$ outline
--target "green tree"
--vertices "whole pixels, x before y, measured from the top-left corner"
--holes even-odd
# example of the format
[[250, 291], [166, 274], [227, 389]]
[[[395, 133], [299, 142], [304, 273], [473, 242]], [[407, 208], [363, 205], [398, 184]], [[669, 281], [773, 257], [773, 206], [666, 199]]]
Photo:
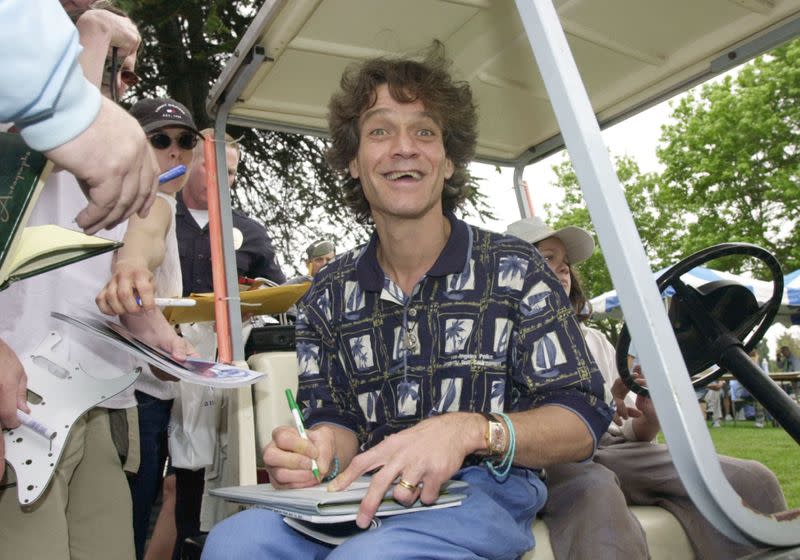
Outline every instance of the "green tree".
[[[657, 175], [650, 173], [641, 173], [637, 163], [630, 156], [614, 157], [616, 171], [649, 258], [654, 270], [663, 265], [658, 257], [656, 247], [659, 242], [661, 217], [652, 204], [653, 191], [656, 187]], [[551, 226], [557, 228], [573, 225], [583, 227], [590, 231], [594, 230], [574, 169], [569, 161], [563, 161], [553, 167], [556, 177], [555, 186], [563, 190], [563, 196], [557, 205], [546, 205], [546, 212], [552, 217], [549, 221]], [[596, 295], [612, 289], [611, 281], [601, 249], [589, 259], [579, 265], [579, 269], [589, 292]]]
[[[657, 175], [652, 173], [641, 173], [637, 163], [630, 156], [614, 157], [616, 171], [641, 237], [645, 249], [654, 270], [663, 266], [655, 247], [660, 241], [660, 226], [662, 219], [652, 203], [653, 192], [657, 192]], [[574, 169], [569, 161], [565, 160], [552, 167], [557, 179], [553, 185], [563, 190], [563, 195], [557, 205], [545, 205], [550, 225], [556, 229], [570, 225], [580, 226], [594, 233], [594, 229]], [[591, 298], [614, 288], [600, 246], [591, 258], [577, 266], [585, 290]], [[616, 321], [608, 319], [592, 319], [593, 324], [603, 332], [612, 342], [616, 341], [619, 326]]]
[[[343, 206], [337, 177], [324, 160], [328, 143], [320, 138], [271, 131], [229, 127], [228, 133], [241, 138], [243, 160], [239, 167], [239, 176], [232, 190], [232, 204], [264, 223], [285, 263], [293, 264], [299, 272], [304, 247], [313, 239], [327, 237], [335, 240], [341, 252], [366, 239], [367, 230], [353, 221], [348, 210]], [[137, 73], [143, 78], [125, 101], [131, 102], [142, 97], [167, 95], [185, 104], [193, 114], [200, 129], [214, 125], [204, 107], [209, 92], [262, 2], [253, 0], [118, 0], [118, 4], [127, 11], [138, 25], [143, 41], [138, 58]], [[492, 219], [489, 206], [474, 182], [466, 213]], [[290, 273], [290, 266], [284, 265], [285, 272]]]
[[[732, 241], [745, 241], [759, 245], [774, 253], [788, 271], [800, 266], [800, 225], [797, 211], [800, 187], [800, 41], [794, 41], [744, 66], [735, 77], [729, 76], [695, 90], [678, 102], [672, 115], [672, 122], [664, 127], [658, 157], [666, 167], [659, 181], [661, 186], [654, 199], [668, 219], [659, 253], [663, 258], [675, 259], [716, 243]], [[753, 266], [744, 261], [741, 265], [729, 263], [732, 268]], [[764, 273], [757, 269], [753, 272], [760, 277]]]
[[[757, 244], [773, 252], [787, 271], [800, 267], [800, 224], [796, 213], [800, 195], [800, 39], [773, 51], [744, 66], [735, 77], [730, 75], [691, 91], [676, 104], [669, 123], [664, 127], [657, 155], [666, 168], [661, 174], [642, 173], [631, 158], [615, 158], [617, 173], [653, 271], [672, 264], [703, 248], [723, 242], [740, 241]], [[563, 201], [548, 210], [554, 226], [572, 224], [592, 227], [571, 163], [564, 162], [553, 168], [557, 177], [555, 185], [564, 190]], [[609, 276], [600, 252], [579, 267], [590, 291], [594, 296], [610, 288]], [[759, 278], [766, 275], [754, 259], [725, 258], [708, 265], [733, 272], [750, 271]]]

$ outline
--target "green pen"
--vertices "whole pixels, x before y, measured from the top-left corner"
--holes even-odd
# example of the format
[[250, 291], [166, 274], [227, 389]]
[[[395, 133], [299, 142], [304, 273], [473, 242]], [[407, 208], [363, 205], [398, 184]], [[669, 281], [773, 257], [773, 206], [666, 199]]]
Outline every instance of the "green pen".
[[[295, 422], [296, 427], [302, 439], [309, 440], [303, 424], [299, 408], [292, 394], [292, 390], [287, 388], [285, 392], [289, 406], [291, 412]], [[312, 472], [319, 483], [322, 479], [316, 461], [312, 458]]]

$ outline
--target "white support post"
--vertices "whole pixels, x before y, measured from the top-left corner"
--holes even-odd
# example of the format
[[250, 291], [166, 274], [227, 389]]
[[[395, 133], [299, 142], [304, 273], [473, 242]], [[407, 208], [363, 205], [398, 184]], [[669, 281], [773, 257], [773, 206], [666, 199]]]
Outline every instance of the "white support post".
[[707, 428], [700, 415], [687, 371], [650, 270], [648, 262], [621, 187], [600, 134], [600, 130], [552, 0], [515, 0], [583, 192], [631, 333], [648, 380], [648, 386], [675, 464], [690, 496], [703, 514], [724, 534], [740, 542], [759, 542], [771, 545], [788, 546], [800, 544], [800, 520], [780, 522], [770, 516], [761, 515], [745, 507], [724, 476]]

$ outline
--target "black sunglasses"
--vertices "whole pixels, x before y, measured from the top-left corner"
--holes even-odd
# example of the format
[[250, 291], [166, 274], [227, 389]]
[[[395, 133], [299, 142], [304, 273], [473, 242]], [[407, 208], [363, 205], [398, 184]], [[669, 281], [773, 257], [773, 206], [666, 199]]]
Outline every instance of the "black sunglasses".
[[[154, 148], [160, 150], [168, 149], [172, 145], [173, 139], [165, 133], [157, 133], [149, 136], [149, 141]], [[193, 150], [197, 144], [198, 140], [196, 135], [190, 132], [183, 132], [175, 140], [180, 148], [184, 150]]]

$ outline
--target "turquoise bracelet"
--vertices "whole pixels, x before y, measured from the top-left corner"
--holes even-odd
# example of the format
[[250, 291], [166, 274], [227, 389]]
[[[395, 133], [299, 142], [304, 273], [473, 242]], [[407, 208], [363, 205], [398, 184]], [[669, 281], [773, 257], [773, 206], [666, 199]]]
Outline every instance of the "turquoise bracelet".
[[498, 481], [504, 481], [508, 476], [514, 459], [516, 448], [516, 437], [514, 428], [512, 423], [506, 414], [502, 413], [493, 413], [503, 419], [508, 429], [509, 437], [509, 443], [506, 452], [501, 460], [499, 464], [495, 465], [490, 458], [483, 461], [487, 468]]
[[325, 483], [329, 482], [335, 478], [339, 474], [340, 468], [340, 464], [338, 456], [334, 456], [333, 461], [333, 467], [329, 473], [322, 479], [322, 482]]

